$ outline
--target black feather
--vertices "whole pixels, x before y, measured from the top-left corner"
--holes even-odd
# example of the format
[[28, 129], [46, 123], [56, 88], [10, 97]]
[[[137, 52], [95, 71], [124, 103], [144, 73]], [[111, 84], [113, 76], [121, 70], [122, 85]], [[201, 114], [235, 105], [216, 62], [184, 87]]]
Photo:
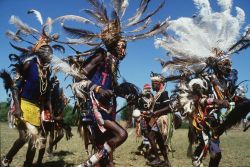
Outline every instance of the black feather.
[[17, 50], [23, 53], [28, 53], [30, 51], [28, 49], [20, 47], [14, 45], [10, 42], [9, 42], [12, 47]]
[[244, 99], [244, 101], [237, 105], [236, 105], [235, 109], [230, 112], [226, 117], [226, 119], [222, 124], [216, 131], [217, 134], [220, 135], [224, 132], [240, 122], [241, 120], [245, 118], [250, 111], [250, 100], [248, 99]]
[[101, 2], [98, 0], [87, 0], [94, 8], [96, 13], [102, 17], [102, 21], [103, 20], [107, 23], [109, 19], [108, 19], [106, 7], [105, 7], [103, 2]]
[[116, 96], [123, 97], [125, 97], [127, 95], [132, 95], [136, 97], [139, 97], [140, 92], [141, 92], [139, 88], [135, 85], [131, 83], [127, 82], [125, 82], [121, 84], [115, 88], [115, 92]]
[[15, 54], [9, 54], [9, 60], [12, 62], [19, 62], [20, 60], [19, 56]]
[[96, 20], [98, 20], [96, 21], [103, 24], [107, 24], [109, 22], [107, 20], [103, 18], [101, 14], [95, 11], [87, 9], [84, 9], [83, 11], [90, 16]]
[[12, 64], [8, 67], [11, 68], [9, 67], [13, 67], [11, 70], [11, 71], [13, 74], [17, 74], [17, 73], [21, 75], [23, 75], [23, 70], [22, 72], [23, 66], [22, 62], [21, 64], [19, 63], [15, 63], [17, 64]]
[[68, 26], [63, 25], [63, 28], [70, 36], [80, 38], [84, 38], [91, 39], [98, 36], [97, 35], [97, 34], [94, 33], [90, 31], [81, 29], [66, 27]]
[[163, 23], [159, 23], [154, 26], [147, 32], [141, 34], [131, 35], [133, 36], [129, 36], [125, 37], [129, 40], [133, 40], [132, 41], [134, 40], [141, 39], [145, 38], [150, 37], [163, 32], [169, 24], [168, 21], [164, 21]]
[[11, 77], [10, 72], [9, 74], [6, 70], [2, 70], [0, 73], [0, 78], [2, 78], [4, 83], [4, 87], [6, 90], [7, 93], [8, 91], [8, 90], [12, 88], [14, 84], [14, 83]]
[[[128, 19], [129, 22], [133, 21], [132, 22], [136, 19], [137, 20], [139, 20], [143, 14], [146, 10], [149, 2], [151, 1], [149, 0], [141, 0], [140, 5], [136, 12], [134, 16]], [[135, 23], [131, 24], [132, 25]]]
[[235, 52], [238, 52], [244, 49], [245, 49], [250, 46], [250, 40], [245, 40], [243, 36], [243, 39], [240, 40], [229, 49], [229, 52], [235, 49], [236, 49]]
[[126, 7], [124, 6], [123, 5], [125, 1], [126, 0], [112, 0], [113, 9], [114, 9], [119, 16], [121, 18], [123, 15], [127, 7], [126, 5]]
[[236, 51], [238, 52], [248, 48], [250, 45], [250, 40], [246, 41], [249, 43], [244, 43], [244, 45], [242, 45], [242, 47], [238, 50]]
[[245, 49], [250, 46], [250, 41], [249, 37], [250, 33], [250, 28], [248, 28], [247, 31], [246, 31], [244, 36], [242, 36], [242, 38], [231, 47], [228, 51], [232, 53], [236, 53], [244, 49]]
[[59, 45], [53, 45], [52, 48], [61, 52], [61, 53], [65, 53], [65, 48], [63, 46]]
[[134, 23], [131, 25], [129, 26], [134, 26], [140, 23], [143, 23], [144, 22], [149, 18], [154, 15], [164, 6], [165, 2], [165, 0], [163, 0], [163, 2], [159, 5], [157, 9], [152, 12], [142, 19], [135, 23]]
[[120, 20], [118, 15], [116, 11], [114, 9], [111, 14], [111, 19], [114, 20], [118, 20], [119, 21]]

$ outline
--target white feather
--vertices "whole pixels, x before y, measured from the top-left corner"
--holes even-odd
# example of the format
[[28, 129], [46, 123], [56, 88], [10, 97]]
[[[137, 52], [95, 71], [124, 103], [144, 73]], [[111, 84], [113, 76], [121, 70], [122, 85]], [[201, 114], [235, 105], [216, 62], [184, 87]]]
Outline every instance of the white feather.
[[208, 0], [193, 0], [194, 3], [197, 9], [200, 10], [200, 14], [204, 16], [206, 15], [210, 15], [211, 13], [211, 9], [210, 4]]
[[[243, 23], [244, 23], [245, 15], [243, 10], [237, 7], [236, 8], [237, 15], [235, 16], [231, 15], [231, 8], [232, 4], [231, 0], [218, 0], [218, 4], [225, 9], [221, 12], [212, 12], [208, 0], [194, 0], [195, 5], [199, 10], [198, 14], [194, 18], [183, 17], [169, 22], [170, 24], [167, 29], [167, 33], [172, 35], [172, 36], [160, 38], [155, 39], [155, 45], [157, 48], [161, 47], [168, 51], [173, 55], [178, 58], [184, 59], [188, 61], [191, 60], [196, 60], [200, 62], [201, 68], [206, 59], [211, 56], [216, 56], [213, 51], [215, 47], [216, 48], [222, 51], [227, 52], [230, 47], [237, 42], [240, 36], [240, 30]], [[179, 66], [173, 67], [170, 68], [179, 68]], [[187, 68], [183, 64], [183, 69]]]
[[12, 15], [9, 21], [10, 24], [14, 24], [17, 28], [21, 30], [21, 32], [27, 35], [35, 33], [40, 33], [35, 29], [33, 28], [24, 23], [17, 17], [13, 15]]
[[193, 85], [196, 84], [200, 86], [201, 88], [206, 89], [207, 89], [206, 85], [207, 85], [206, 81], [199, 78], [194, 78], [196, 79], [192, 79], [188, 84], [190, 90], [193, 91]]
[[230, 10], [232, 7], [232, 0], [217, 0], [218, 5], [222, 8], [222, 11]]
[[6, 32], [6, 35], [11, 39], [17, 42], [23, 41], [19, 38], [21, 37], [19, 37], [13, 32], [9, 30]]
[[186, 115], [188, 113], [192, 113], [194, 110], [195, 109], [192, 95], [190, 95], [189, 91], [188, 93], [189, 89], [186, 84], [188, 83], [185, 82], [181, 82], [178, 86], [179, 90], [180, 90], [178, 94], [178, 98], [180, 106], [182, 106], [183, 110], [182, 115]]
[[53, 56], [52, 61], [53, 67], [53, 71], [57, 72], [60, 71], [66, 74], [67, 75], [74, 76], [72, 77], [77, 77], [82, 79], [86, 78], [86, 77], [80, 74], [78, 70], [74, 68], [67, 63], [63, 61], [59, 58], [55, 56]]
[[129, 4], [128, 0], [124, 0], [121, 7], [122, 11], [121, 16], [122, 18], [126, 10], [129, 5]]
[[250, 40], [250, 25], [248, 25], [245, 29], [245, 33], [244, 31], [243, 36], [245, 36], [246, 39]]
[[50, 34], [52, 32], [52, 28], [53, 20], [49, 17], [48, 17], [44, 26], [48, 27], [47, 28], [47, 32]]
[[244, 22], [245, 18], [245, 14], [244, 10], [240, 9], [242, 8], [236, 7], [237, 16], [236, 17], [238, 20], [240, 25], [242, 25]]
[[128, 19], [128, 22], [127, 27], [128, 27], [134, 24], [139, 21], [141, 17], [147, 6], [146, 7], [147, 3], [147, 0], [143, 0], [141, 5], [137, 10], [134, 16]]
[[141, 31], [147, 28], [148, 25], [152, 22], [151, 19], [152, 18], [148, 18], [143, 25], [129, 32], [131, 32], [132, 33]]
[[90, 20], [80, 16], [74, 15], [63, 15], [65, 16], [61, 16], [55, 19], [54, 21], [59, 21], [64, 22], [66, 20], [77, 21], [78, 22], [91, 24], [95, 25], [95, 23], [91, 21]]
[[129, 4], [128, 0], [112, 0], [113, 7], [117, 14], [118, 14], [120, 18], [122, 18]]
[[37, 19], [40, 23], [42, 25], [43, 25], [43, 21], [41, 13], [39, 11], [32, 9], [28, 11], [28, 14], [31, 13], [35, 15]]
[[87, 40], [84, 38], [77, 38], [79, 39], [73, 38], [67, 38], [67, 41], [73, 44], [82, 44], [88, 42], [92, 42], [88, 40]]

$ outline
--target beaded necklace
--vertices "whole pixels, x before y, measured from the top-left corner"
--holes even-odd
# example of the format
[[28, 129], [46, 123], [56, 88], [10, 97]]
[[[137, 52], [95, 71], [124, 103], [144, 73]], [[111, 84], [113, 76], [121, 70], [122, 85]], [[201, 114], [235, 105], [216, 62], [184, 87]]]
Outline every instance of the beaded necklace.
[[43, 95], [46, 93], [47, 85], [48, 87], [47, 76], [47, 70], [46, 68], [44, 69], [39, 60], [38, 58], [38, 62], [37, 64], [39, 76], [39, 80], [40, 84], [39, 82], [40, 88], [40, 94]]

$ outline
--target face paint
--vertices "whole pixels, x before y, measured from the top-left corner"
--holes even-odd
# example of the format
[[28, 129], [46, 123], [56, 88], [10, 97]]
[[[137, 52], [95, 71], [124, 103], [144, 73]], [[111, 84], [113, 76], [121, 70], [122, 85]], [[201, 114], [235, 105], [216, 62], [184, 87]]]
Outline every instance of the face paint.
[[151, 94], [151, 89], [143, 89], [143, 94], [146, 95]]
[[126, 57], [126, 42], [124, 41], [120, 41], [117, 43], [116, 50], [117, 54], [119, 59], [121, 60], [124, 59], [125, 55]]
[[161, 83], [159, 82], [153, 81], [152, 83], [152, 87], [153, 91], [159, 91], [161, 88]]
[[221, 61], [217, 63], [219, 72], [223, 75], [225, 76], [229, 76], [231, 72], [232, 68], [232, 65], [230, 60], [228, 59], [224, 59], [226, 60], [221, 60]]
[[52, 59], [52, 56], [53, 52], [50, 46], [46, 45], [47, 46], [43, 46], [38, 50], [37, 54], [39, 58], [41, 61], [41, 63], [45, 66], [49, 66], [50, 63]]
[[203, 90], [201, 86], [199, 84], [195, 84], [192, 86], [193, 94], [194, 95], [202, 96], [201, 95], [203, 94]]

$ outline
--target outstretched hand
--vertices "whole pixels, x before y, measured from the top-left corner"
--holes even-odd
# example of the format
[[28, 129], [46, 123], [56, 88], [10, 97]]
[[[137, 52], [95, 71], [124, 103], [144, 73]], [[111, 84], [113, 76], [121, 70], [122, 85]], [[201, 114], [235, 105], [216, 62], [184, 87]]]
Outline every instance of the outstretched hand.
[[221, 107], [228, 108], [230, 104], [227, 100], [220, 100], [214, 99], [215, 104], [216, 104]]

